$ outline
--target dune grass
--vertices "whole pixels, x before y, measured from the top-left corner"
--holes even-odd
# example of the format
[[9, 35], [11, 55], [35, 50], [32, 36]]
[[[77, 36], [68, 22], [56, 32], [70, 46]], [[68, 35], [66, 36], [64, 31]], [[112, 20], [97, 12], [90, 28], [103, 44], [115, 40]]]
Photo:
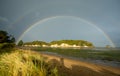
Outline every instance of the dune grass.
[[40, 55], [40, 54], [30, 51], [27, 51], [23, 50], [25, 51], [20, 50], [16, 50], [16, 51], [9, 53], [1, 54], [0, 57], [0, 76], [58, 76], [57, 72], [57, 68], [50, 65], [49, 63], [45, 62], [43, 57], [41, 56]]

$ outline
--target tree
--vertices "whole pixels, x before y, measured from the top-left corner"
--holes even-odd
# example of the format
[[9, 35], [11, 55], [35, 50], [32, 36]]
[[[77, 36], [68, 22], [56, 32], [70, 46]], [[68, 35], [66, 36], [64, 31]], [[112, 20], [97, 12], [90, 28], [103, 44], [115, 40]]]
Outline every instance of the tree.
[[15, 38], [11, 35], [7, 35], [9, 34], [5, 31], [0, 30], [0, 43], [14, 43], [15, 42]]
[[[0, 49], [11, 48], [13, 48], [15, 45], [15, 38], [11, 35], [10, 35], [5, 31], [0, 30]], [[1, 51], [0, 50], [0, 52], [1, 52]]]
[[22, 46], [23, 45], [23, 41], [21, 39], [18, 43], [18, 46]]
[[6, 31], [0, 31], [0, 43], [2, 43], [6, 42], [8, 38], [7, 33]]

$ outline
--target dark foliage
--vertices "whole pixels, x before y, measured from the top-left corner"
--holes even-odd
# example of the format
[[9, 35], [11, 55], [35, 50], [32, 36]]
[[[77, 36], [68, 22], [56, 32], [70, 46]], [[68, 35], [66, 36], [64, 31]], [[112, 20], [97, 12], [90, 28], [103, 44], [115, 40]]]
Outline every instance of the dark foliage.
[[9, 35], [6, 31], [0, 30], [0, 53], [7, 52], [9, 50], [10, 52], [12, 48], [13, 49], [15, 46], [15, 38], [11, 35]]
[[0, 43], [14, 43], [15, 42], [15, 38], [11, 35], [7, 35], [9, 34], [5, 31], [0, 30]]
[[22, 46], [23, 45], [23, 41], [21, 39], [18, 43], [18, 46]]

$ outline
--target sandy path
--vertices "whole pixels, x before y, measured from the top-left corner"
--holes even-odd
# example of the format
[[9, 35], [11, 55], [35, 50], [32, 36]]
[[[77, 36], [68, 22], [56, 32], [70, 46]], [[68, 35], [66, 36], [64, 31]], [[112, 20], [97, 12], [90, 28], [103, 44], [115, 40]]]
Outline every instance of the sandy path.
[[79, 61], [67, 58], [65, 58], [57, 56], [45, 54], [42, 54], [43, 57], [47, 58], [46, 61], [49, 62], [50, 62], [57, 66], [59, 70], [59, 74], [63, 76], [120, 76], [120, 68], [108, 66], [95, 64], [94, 63]]

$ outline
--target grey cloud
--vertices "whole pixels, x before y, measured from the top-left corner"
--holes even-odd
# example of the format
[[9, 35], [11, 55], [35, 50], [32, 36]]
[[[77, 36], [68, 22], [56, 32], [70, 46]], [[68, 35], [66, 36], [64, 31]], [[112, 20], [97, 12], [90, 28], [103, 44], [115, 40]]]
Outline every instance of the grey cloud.
[[9, 20], [7, 18], [0, 16], [0, 22], [9, 22]]

